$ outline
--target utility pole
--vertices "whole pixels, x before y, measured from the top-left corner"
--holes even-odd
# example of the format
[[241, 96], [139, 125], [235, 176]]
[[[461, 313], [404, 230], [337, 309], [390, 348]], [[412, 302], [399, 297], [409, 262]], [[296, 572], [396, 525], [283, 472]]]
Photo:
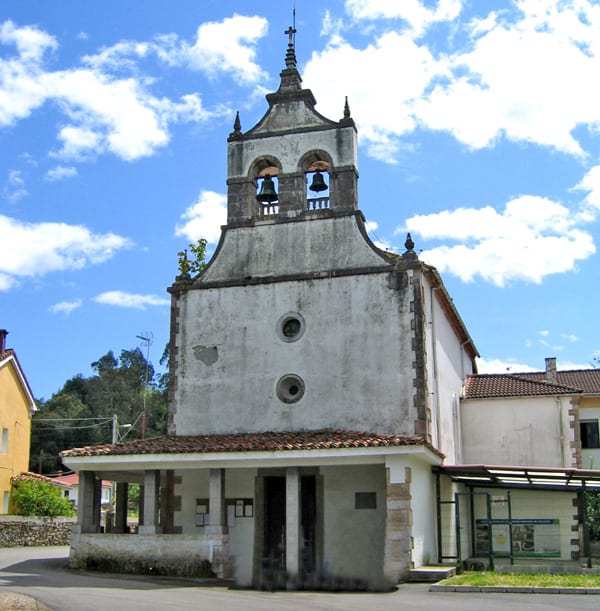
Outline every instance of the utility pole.
[[118, 429], [119, 431], [118, 418], [116, 414], [112, 416], [112, 444], [114, 444], [118, 443], [119, 439], [118, 438]]
[[146, 342], [146, 349], [147, 347], [146, 356], [145, 381], [144, 385], [143, 402], [142, 422], [141, 427], [141, 438], [145, 440], [146, 421], [147, 417], [146, 400], [148, 383], [149, 365], [149, 350], [151, 342], [151, 337], [147, 337], [140, 335], [135, 336], [142, 341]]

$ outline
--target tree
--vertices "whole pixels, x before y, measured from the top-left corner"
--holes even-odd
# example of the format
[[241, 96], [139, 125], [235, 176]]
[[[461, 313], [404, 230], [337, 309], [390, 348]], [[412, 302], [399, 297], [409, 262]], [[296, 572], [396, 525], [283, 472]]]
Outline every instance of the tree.
[[75, 513], [69, 500], [61, 496], [59, 488], [51, 483], [22, 474], [11, 479], [12, 486], [11, 503], [16, 515], [29, 516], [45, 516], [49, 517], [64, 516], [73, 516]]
[[59, 452], [71, 448], [112, 442], [112, 430], [113, 416], [117, 415], [119, 423], [132, 425], [127, 434], [129, 440], [141, 437], [141, 419], [145, 396], [147, 409], [146, 438], [166, 434], [167, 418], [167, 397], [166, 376], [156, 376], [154, 368], [146, 359], [139, 348], [121, 351], [118, 358], [110, 351], [91, 364], [94, 374], [86, 378], [80, 374], [66, 381], [61, 390], [49, 400], [39, 402], [39, 409], [32, 419], [32, 436], [29, 469], [34, 472], [49, 474], [64, 469], [58, 456]]
[[589, 527], [590, 538], [593, 540], [600, 540], [600, 491], [589, 491], [586, 493], [587, 507], [587, 515]]

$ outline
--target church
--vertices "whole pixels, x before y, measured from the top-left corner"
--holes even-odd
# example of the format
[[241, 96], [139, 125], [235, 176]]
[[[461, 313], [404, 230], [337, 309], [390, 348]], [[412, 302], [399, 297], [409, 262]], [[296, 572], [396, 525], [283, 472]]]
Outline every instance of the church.
[[[80, 474], [78, 520], [71, 542], [72, 567], [109, 566], [113, 570], [196, 576], [206, 569], [241, 586], [265, 588], [388, 589], [425, 565], [455, 563], [479, 551], [493, 558], [494, 528], [499, 529], [486, 505], [507, 496], [493, 491], [515, 485], [532, 494], [548, 494], [548, 476], [539, 475], [538, 488], [516, 468], [512, 484], [486, 471], [485, 447], [469, 445], [478, 433], [461, 421], [461, 401], [471, 398], [469, 422], [475, 422], [480, 394], [465, 395], [468, 381], [477, 379], [475, 346], [436, 269], [419, 260], [409, 234], [401, 256], [378, 249], [369, 238], [359, 206], [357, 132], [348, 101], [340, 100], [340, 119], [334, 121], [319, 114], [312, 91], [302, 88], [291, 27], [279, 89], [265, 97], [269, 107], [259, 123], [244, 132], [238, 114], [227, 142], [227, 222], [214, 255], [199, 276], [182, 273], [168, 290], [171, 296], [169, 420], [166, 437], [68, 450], [61, 455], [64, 463]], [[548, 394], [564, 397], [562, 432], [568, 439], [553, 472], [578, 472], [575, 451], [579, 436], [574, 401], [579, 390], [553, 387]], [[565, 558], [578, 550], [573, 501], [582, 497], [573, 480], [561, 488], [561, 519], [568, 541], [552, 550]], [[101, 534], [99, 488], [102, 479], [117, 482], [114, 522]], [[127, 528], [127, 486], [141, 484], [140, 523], [135, 535]], [[600, 472], [588, 471], [577, 480], [579, 487], [600, 478]], [[515, 500], [514, 515], [525, 521], [533, 501], [528, 500], [521, 513]], [[458, 468], [466, 451], [479, 468]], [[511, 427], [510, 420], [497, 415], [497, 427]]]

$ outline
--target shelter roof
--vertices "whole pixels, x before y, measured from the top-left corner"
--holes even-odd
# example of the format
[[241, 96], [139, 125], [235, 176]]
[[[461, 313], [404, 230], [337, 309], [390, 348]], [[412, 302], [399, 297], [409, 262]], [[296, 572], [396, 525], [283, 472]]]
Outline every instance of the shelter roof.
[[588, 470], [572, 468], [550, 467], [499, 466], [494, 465], [450, 465], [433, 467], [433, 471], [445, 474], [453, 480], [474, 487], [529, 488], [559, 490], [581, 490], [585, 488], [600, 489], [600, 470]]
[[409, 446], [424, 446], [439, 456], [444, 456], [420, 436], [392, 434], [371, 433], [337, 430], [321, 430], [317, 431], [249, 433], [187, 436], [167, 436], [142, 440], [135, 440], [124, 443], [89, 446], [68, 450], [61, 452], [61, 457], [74, 457], [120, 455], [213, 453], [296, 451]]

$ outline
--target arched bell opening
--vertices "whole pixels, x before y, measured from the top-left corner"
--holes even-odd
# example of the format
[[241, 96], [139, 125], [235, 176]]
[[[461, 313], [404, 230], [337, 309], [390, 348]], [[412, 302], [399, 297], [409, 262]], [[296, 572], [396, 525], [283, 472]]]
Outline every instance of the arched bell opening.
[[279, 212], [279, 178], [280, 169], [275, 160], [263, 159], [256, 163], [254, 168], [255, 184], [255, 197], [259, 207], [259, 215], [264, 216], [274, 215]]
[[303, 159], [303, 165], [306, 181], [306, 211], [329, 209], [331, 207], [331, 193], [330, 188], [331, 182], [331, 163], [325, 154], [321, 152], [311, 152]]

